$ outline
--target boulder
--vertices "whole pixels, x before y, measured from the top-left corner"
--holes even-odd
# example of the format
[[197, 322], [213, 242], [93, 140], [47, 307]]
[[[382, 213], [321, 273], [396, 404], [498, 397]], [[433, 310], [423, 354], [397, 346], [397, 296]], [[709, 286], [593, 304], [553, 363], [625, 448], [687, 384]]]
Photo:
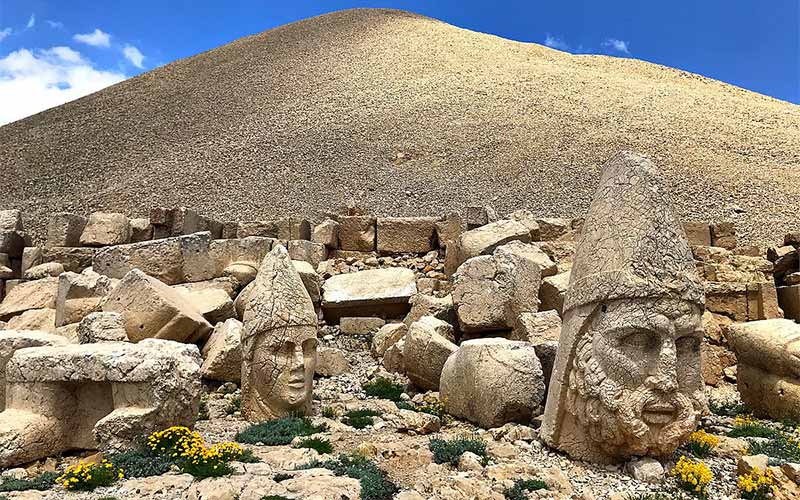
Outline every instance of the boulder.
[[212, 330], [211, 326], [195, 308], [185, 299], [184, 295], [158, 280], [135, 268], [128, 273], [111, 293], [101, 307], [104, 312], [116, 312], [122, 314], [128, 338], [133, 342], [138, 342], [148, 338], [171, 340], [182, 342], [196, 342], [204, 340]]
[[311, 299], [314, 304], [319, 304], [321, 297], [321, 281], [313, 266], [307, 262], [293, 259], [292, 264], [298, 272], [305, 287]]
[[439, 246], [443, 248], [456, 244], [465, 227], [464, 221], [458, 213], [451, 213], [436, 222], [436, 235]]
[[350, 365], [342, 350], [334, 348], [325, 347], [317, 349], [317, 357], [316, 373], [321, 376], [328, 377], [344, 374], [350, 370]]
[[48, 262], [34, 266], [26, 270], [23, 275], [23, 278], [27, 280], [36, 280], [51, 277], [56, 277], [65, 272], [65, 268], [61, 263], [55, 262]]
[[543, 278], [556, 275], [558, 272], [558, 268], [548, 254], [543, 251], [539, 243], [531, 244], [518, 241], [513, 241], [495, 249], [495, 253], [502, 248], [504, 252], [509, 252], [521, 258], [523, 258], [535, 264], [539, 267]]
[[452, 324], [456, 323], [457, 319], [453, 302], [452, 295], [447, 295], [443, 297], [437, 297], [429, 294], [417, 293], [410, 298], [411, 309], [402, 322], [409, 325], [418, 320], [424, 316], [432, 316]]
[[32, 347], [51, 346], [61, 346], [69, 344], [69, 341], [64, 337], [40, 331], [20, 331], [8, 329], [9, 330], [0, 330], [0, 412], [5, 409], [6, 401], [5, 393], [6, 389], [6, 366], [15, 352], [21, 349]]
[[217, 288], [208, 288], [188, 291], [184, 288], [176, 288], [183, 294], [186, 301], [212, 325], [237, 317], [235, 312], [234, 303], [230, 296], [225, 290]]
[[324, 246], [329, 249], [334, 249], [338, 248], [339, 242], [339, 223], [331, 219], [327, 219], [315, 227], [313, 232], [312, 239], [313, 242]]
[[408, 331], [408, 326], [403, 323], [390, 323], [381, 327], [373, 336], [371, 346], [371, 351], [374, 356], [380, 359], [390, 347], [402, 339]]
[[311, 227], [309, 221], [305, 219], [294, 217], [288, 217], [276, 221], [277, 233], [277, 238], [281, 240], [311, 240]]
[[540, 228], [536, 218], [530, 210], [522, 209], [513, 212], [507, 215], [505, 219], [516, 221], [524, 225], [528, 229], [530, 237], [530, 241], [540, 241]]
[[100, 342], [123, 342], [128, 340], [123, 318], [121, 314], [113, 312], [92, 312], [82, 319], [78, 325], [77, 332], [78, 343], [85, 344]]
[[541, 366], [533, 346], [527, 343], [494, 338], [465, 341], [447, 360], [441, 372], [440, 395], [449, 414], [469, 420], [484, 428], [499, 427], [509, 422], [528, 424], [533, 418], [541, 413], [545, 386]]
[[11, 289], [6, 291], [6, 295], [0, 306], [0, 320], [6, 321], [12, 317], [31, 309], [39, 309], [46, 308], [55, 309], [58, 290], [59, 278], [51, 278], [22, 282], [18, 284]]
[[150, 222], [149, 218], [135, 218], [130, 220], [131, 236], [130, 241], [134, 243], [152, 240], [153, 238], [154, 230], [153, 226]]
[[555, 310], [561, 316], [563, 316], [564, 297], [569, 286], [570, 276], [570, 272], [568, 271], [549, 277], [543, 279], [539, 291], [540, 306], [539, 309], [543, 311], [548, 310]]
[[216, 268], [209, 252], [210, 236], [209, 231], [189, 235], [108, 247], [97, 251], [92, 264], [94, 271], [112, 278], [121, 279], [133, 269], [137, 269], [169, 285], [188, 282], [203, 281], [216, 277]]
[[427, 390], [438, 390], [440, 377], [443, 367], [449, 356], [459, 348], [447, 338], [452, 336], [452, 326], [433, 317], [427, 316], [411, 324], [405, 338], [402, 357], [406, 375], [415, 386]]
[[90, 215], [80, 237], [80, 245], [92, 247], [118, 245], [124, 244], [130, 241], [131, 232], [129, 219], [125, 215], [118, 213], [113, 213], [95, 212]]
[[80, 273], [85, 269], [92, 266], [94, 257], [98, 249], [94, 248], [66, 247], [45, 247], [42, 252], [42, 262], [58, 262], [64, 266], [65, 271]]
[[327, 259], [327, 249], [324, 245], [306, 240], [290, 240], [287, 249], [291, 259], [295, 260], [308, 262], [315, 270], [319, 264], [319, 263]]
[[137, 344], [117, 342], [24, 349], [16, 351], [6, 366], [6, 408], [0, 415], [0, 468], [25, 463], [73, 449], [117, 450], [130, 448], [143, 436], [174, 425], [192, 426], [199, 408], [201, 391], [199, 351], [196, 346], [151, 339]]
[[509, 339], [525, 341], [535, 344], [550, 341], [558, 341], [560, 336], [562, 323], [561, 318], [555, 310], [544, 311], [531, 313], [523, 313], [518, 316]]
[[572, 223], [571, 219], [561, 218], [538, 218], [536, 221], [539, 227], [539, 232], [541, 241], [550, 241], [555, 240], [571, 231], [572, 230], [571, 223]]
[[241, 379], [242, 360], [241, 335], [243, 324], [238, 319], [230, 319], [216, 325], [208, 340], [202, 350], [203, 363], [201, 369], [202, 376], [206, 379], [227, 382], [240, 383]]
[[382, 318], [372, 317], [342, 317], [340, 320], [340, 333], [347, 335], [369, 335], [375, 332], [384, 326], [385, 322]]
[[388, 318], [403, 316], [409, 309], [409, 299], [417, 292], [414, 271], [403, 268], [384, 268], [337, 275], [326, 280], [323, 286], [322, 308], [327, 320], [335, 322], [343, 316], [368, 316], [373, 315]]
[[404, 337], [387, 348], [381, 361], [383, 367], [390, 373], [404, 373], [405, 371], [404, 358], [403, 360], [405, 342]]
[[58, 292], [55, 307], [56, 311], [55, 326], [58, 327], [73, 323], [78, 323], [91, 312], [99, 311], [101, 302], [110, 292], [113, 287], [112, 280], [88, 269], [80, 274], [69, 272], [62, 274], [58, 279]]
[[349, 250], [365, 252], [370, 252], [375, 250], [376, 246], [376, 218], [371, 216], [347, 216], [339, 218], [339, 248], [343, 250]]
[[24, 247], [26, 246], [26, 237], [23, 232], [23, 228], [21, 214], [19, 210], [0, 210], [0, 254], [7, 254], [10, 259], [20, 259], [22, 255]]
[[47, 228], [46, 246], [51, 247], [77, 247], [81, 246], [80, 239], [88, 220], [84, 217], [76, 214], [64, 212], [52, 214], [49, 220]]
[[26, 247], [23, 251], [21, 262], [21, 274], [24, 276], [27, 270], [42, 264], [43, 250], [41, 247]]
[[456, 244], [449, 246], [447, 250], [445, 265], [445, 270], [448, 276], [456, 272], [459, 266], [470, 258], [480, 255], [491, 254], [497, 247], [514, 240], [518, 240], [526, 243], [531, 241], [530, 228], [518, 221], [503, 219], [462, 233]]
[[42, 309], [31, 309], [11, 318], [6, 326], [9, 330], [30, 331], [40, 331], [50, 333], [56, 333], [56, 312], [54, 309], [44, 308]]
[[436, 225], [438, 218], [434, 217], [385, 217], [377, 219], [377, 251], [383, 254], [406, 253], [425, 253], [437, 248], [436, 233]]

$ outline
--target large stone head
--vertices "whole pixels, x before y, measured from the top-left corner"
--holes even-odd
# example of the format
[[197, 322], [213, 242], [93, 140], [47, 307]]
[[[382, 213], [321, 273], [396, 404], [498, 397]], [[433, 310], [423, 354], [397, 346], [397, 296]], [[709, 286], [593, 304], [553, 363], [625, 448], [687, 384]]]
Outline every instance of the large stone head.
[[279, 245], [265, 257], [257, 276], [244, 313], [244, 325], [242, 335], [242, 414], [249, 421], [260, 421], [295, 414], [309, 414], [312, 399], [313, 379], [316, 365], [317, 319], [312, 302], [284, 247]]
[[657, 171], [647, 158], [623, 151], [607, 163], [581, 234], [564, 306], [564, 323], [548, 396], [542, 434], [547, 443], [577, 458], [598, 462], [616, 462], [634, 455], [667, 456], [695, 429], [699, 415], [706, 409], [700, 365], [700, 346], [703, 336], [701, 317], [705, 298], [685, 235], [660, 184]]

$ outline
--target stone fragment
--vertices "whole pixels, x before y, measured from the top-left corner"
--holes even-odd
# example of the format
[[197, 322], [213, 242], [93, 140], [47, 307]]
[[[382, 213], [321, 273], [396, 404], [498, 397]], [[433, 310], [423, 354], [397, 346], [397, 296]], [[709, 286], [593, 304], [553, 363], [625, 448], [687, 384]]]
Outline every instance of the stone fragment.
[[541, 241], [550, 241], [555, 240], [571, 231], [571, 219], [559, 218], [539, 218], [535, 220], [539, 226], [539, 232]]
[[209, 230], [209, 221], [193, 210], [188, 209], [184, 207], [172, 208], [168, 209], [159, 207], [151, 210], [150, 215], [150, 221], [153, 226], [153, 239], [160, 239], [181, 236]]
[[701, 316], [704, 309], [704, 292], [683, 228], [675, 215], [657, 169], [649, 159], [632, 152], [620, 152], [606, 164], [582, 230], [563, 307], [563, 325], [540, 435], [544, 442], [576, 459], [606, 464], [624, 462], [633, 457], [670, 457], [694, 430], [706, 408], [699, 349], [703, 336]]
[[558, 341], [561, 331], [562, 324], [561, 319], [556, 311], [551, 310], [532, 313], [528, 312], [520, 314], [517, 318], [510, 336], [508, 340], [518, 340], [525, 341], [535, 344], [550, 341]]
[[749, 475], [754, 469], [758, 469], [762, 473], [767, 470], [769, 462], [769, 457], [766, 455], [761, 454], [757, 455], [742, 455], [737, 462], [737, 471], [739, 475]]
[[465, 220], [468, 231], [469, 230], [483, 226], [495, 221], [498, 219], [497, 214], [493, 207], [483, 206], [468, 206], [465, 211]]
[[452, 326], [433, 317], [427, 316], [411, 324], [405, 338], [403, 349], [403, 362], [406, 374], [411, 382], [419, 388], [429, 390], [438, 390], [439, 386], [441, 373], [447, 359], [458, 347], [446, 337], [452, 336]]
[[404, 358], [403, 360], [405, 342], [403, 337], [397, 342], [391, 345], [386, 349], [381, 362], [383, 367], [390, 373], [404, 373], [405, 371]]
[[113, 287], [112, 280], [88, 269], [80, 274], [70, 272], [61, 274], [58, 279], [58, 292], [55, 307], [56, 311], [55, 326], [60, 327], [68, 324], [80, 322], [87, 315], [100, 309], [100, 303], [110, 292]]
[[337, 376], [345, 373], [350, 370], [350, 365], [342, 350], [334, 348], [324, 347], [318, 349], [317, 354], [318, 356], [316, 368], [316, 373], [321, 376], [326, 377]]
[[182, 290], [189, 294], [210, 289], [224, 291], [231, 299], [236, 298], [239, 289], [240, 283], [236, 278], [226, 276], [225, 276], [208, 280], [182, 284], [173, 286], [171, 287], [177, 290]]
[[186, 303], [191, 304], [194, 309], [198, 312], [212, 325], [222, 322], [232, 318], [236, 317], [236, 312], [234, 307], [234, 303], [229, 294], [225, 290], [216, 288], [209, 288], [194, 290], [189, 290], [179, 287], [175, 289], [183, 294]]
[[626, 464], [625, 469], [632, 477], [638, 481], [649, 483], [660, 483], [664, 481], [665, 471], [663, 466], [659, 461], [649, 457], [642, 457], [644, 458], [632, 460]]
[[241, 239], [255, 236], [257, 237], [278, 238], [278, 231], [277, 224], [273, 221], [250, 221], [246, 222], [239, 222], [238, 224], [236, 238]]
[[339, 223], [331, 219], [327, 219], [315, 227], [312, 236], [312, 242], [323, 245], [329, 249], [336, 249], [339, 245]]
[[80, 242], [81, 246], [88, 246], [92, 247], [118, 245], [124, 244], [130, 241], [131, 232], [129, 219], [123, 214], [115, 213], [95, 212], [90, 215], [80, 237]]
[[563, 317], [563, 310], [564, 300], [570, 281], [570, 272], [568, 271], [549, 277], [543, 279], [539, 291], [540, 304], [539, 309], [543, 311], [548, 310], [555, 310], [559, 315]]
[[118, 342], [34, 348], [17, 351], [6, 365], [6, 408], [0, 415], [0, 468], [25, 463], [72, 449], [120, 450], [132, 447], [141, 437], [173, 425], [192, 426], [198, 412], [201, 390], [199, 353], [196, 346], [152, 339], [136, 344]]
[[381, 327], [373, 336], [371, 346], [371, 351], [374, 356], [380, 359], [390, 347], [402, 339], [408, 331], [408, 326], [403, 323], [390, 323]]
[[309, 414], [311, 409], [313, 383], [317, 354], [317, 317], [309, 295], [285, 248], [278, 244], [263, 260], [244, 311], [242, 339], [242, 384], [241, 397], [242, 416], [249, 421], [261, 421], [296, 413]]
[[32, 331], [40, 331], [50, 333], [56, 333], [56, 327], [55, 323], [56, 317], [56, 311], [47, 307], [42, 309], [30, 309], [17, 316], [10, 318], [6, 326], [9, 330]]
[[687, 237], [688, 242], [690, 246], [699, 246], [710, 247], [712, 244], [710, 225], [708, 223], [696, 221], [689, 221], [682, 224], [682, 225]]
[[282, 218], [276, 222], [277, 230], [277, 238], [281, 240], [305, 240], [307, 241], [311, 239], [311, 227], [309, 221], [305, 219], [294, 217]]
[[311, 299], [314, 304], [319, 304], [321, 297], [321, 281], [313, 266], [306, 261], [292, 260], [292, 263], [300, 276], [303, 283]]
[[135, 218], [130, 220], [131, 236], [130, 241], [134, 243], [152, 240], [154, 231], [153, 226], [150, 222], [149, 218]]
[[725, 376], [725, 369], [737, 365], [737, 360], [735, 354], [722, 345], [715, 345], [704, 341], [701, 345], [701, 363], [703, 380], [706, 385], [717, 386], [722, 382]]
[[108, 296], [102, 305], [103, 312], [116, 312], [122, 315], [127, 335], [131, 342], [138, 342], [150, 338], [169, 340], [191, 343], [205, 340], [213, 328], [194, 307], [185, 299], [184, 295], [158, 280], [135, 268], [127, 274]]
[[7, 290], [5, 297], [0, 305], [0, 320], [6, 321], [12, 317], [31, 309], [39, 309], [46, 308], [55, 309], [58, 290], [58, 286], [59, 278], [51, 278], [22, 282], [13, 287], [11, 290]]
[[210, 236], [209, 231], [189, 235], [130, 244], [113, 246], [100, 249], [94, 257], [92, 266], [94, 271], [112, 278], [121, 279], [133, 269], [137, 269], [169, 285], [188, 282], [202, 281], [214, 278], [216, 274], [216, 265], [209, 253]]
[[122, 315], [114, 312], [93, 312], [84, 317], [78, 325], [77, 333], [78, 343], [85, 344], [100, 342], [123, 342], [128, 340]]
[[92, 266], [94, 256], [97, 251], [97, 248], [63, 247], [48, 247], [43, 249], [42, 254], [42, 262], [58, 262], [64, 266], [65, 271], [80, 273], [85, 269]]
[[224, 322], [217, 324], [202, 350], [203, 363], [201, 369], [202, 376], [206, 379], [226, 382], [241, 383], [242, 366], [241, 334], [244, 325], [236, 319], [229, 319]]
[[327, 248], [323, 245], [306, 240], [292, 240], [288, 242], [288, 251], [291, 258], [295, 260], [308, 262], [315, 270], [320, 263], [328, 258], [327, 252]]
[[15, 352], [21, 349], [32, 347], [51, 346], [60, 346], [69, 344], [69, 341], [64, 337], [40, 331], [19, 331], [11, 329], [0, 330], [0, 412], [4, 410], [6, 406], [6, 366]]
[[320, 468], [315, 468], [296, 472], [291, 479], [286, 479], [280, 483], [289, 493], [290, 497], [301, 499], [359, 499], [361, 488], [359, 481], [346, 476], [338, 476], [328, 469]]
[[464, 221], [458, 213], [451, 213], [446, 215], [443, 219], [436, 221], [436, 234], [438, 243], [441, 248], [445, 248], [456, 243], [464, 230], [465, 226]]
[[459, 266], [470, 258], [480, 255], [491, 254], [497, 247], [514, 240], [518, 240], [526, 243], [530, 242], [530, 229], [518, 221], [503, 219], [462, 233], [457, 243], [447, 248], [445, 264], [445, 270], [448, 276], [456, 272]]
[[64, 212], [52, 214], [48, 222], [47, 231], [46, 246], [51, 247], [76, 247], [81, 246], [80, 239], [87, 223], [87, 219], [80, 215]]
[[537, 265], [540, 269], [542, 278], [556, 275], [558, 272], [558, 268], [548, 254], [544, 252], [538, 244], [530, 244], [519, 241], [512, 241], [496, 249], [495, 253], [498, 251], [511, 253], [521, 258], [523, 258]]
[[409, 311], [409, 300], [417, 291], [413, 270], [402, 268], [384, 268], [337, 275], [327, 279], [323, 285], [322, 307], [326, 320], [334, 322], [344, 316], [367, 316], [374, 315], [386, 318], [400, 317]]
[[54, 262], [48, 262], [46, 263], [37, 265], [32, 267], [25, 271], [23, 278], [27, 280], [36, 280], [51, 277], [56, 277], [65, 272], [64, 266], [60, 263]]
[[347, 335], [371, 335], [385, 325], [385, 319], [374, 317], [342, 317], [340, 320], [340, 333]]
[[488, 338], [463, 342], [456, 352], [448, 358], [441, 373], [440, 396], [445, 403], [445, 409], [451, 415], [469, 420], [484, 428], [499, 427], [509, 422], [528, 423], [541, 412], [545, 386], [541, 366], [533, 346], [527, 343], [497, 338]]
[[28, 270], [43, 263], [43, 251], [41, 247], [26, 247], [23, 251], [21, 266], [21, 272], [23, 277], [27, 270]]
[[384, 254], [407, 253], [425, 253], [437, 248], [436, 231], [436, 224], [438, 219], [434, 217], [385, 217], [377, 219], [377, 252]]
[[0, 231], [23, 231], [23, 226], [21, 212], [18, 210], [0, 210]]
[[260, 264], [275, 244], [276, 240], [266, 237], [253, 236], [240, 239], [214, 240], [209, 243], [208, 253], [215, 269], [211, 272], [215, 276], [228, 276], [235, 277], [243, 286], [251, 282], [255, 277]]
[[0, 210], [0, 254], [7, 254], [10, 259], [20, 259], [22, 255], [24, 247], [26, 246], [26, 237], [23, 231], [23, 227], [21, 214], [19, 210]]
[[[437, 432], [441, 429], [441, 421], [439, 417], [427, 413], [402, 409], [397, 412], [397, 419], [390, 419], [397, 427], [398, 432], [408, 432], [420, 435], [425, 435]], [[392, 418], [387, 416], [386, 418]]]
[[730, 250], [735, 249], [737, 242], [735, 227], [732, 222], [723, 222], [719, 223], [711, 224], [711, 234], [712, 246], [724, 248]]
[[453, 302], [452, 295], [447, 295], [443, 297], [438, 297], [431, 295], [421, 293], [417, 293], [410, 298], [411, 309], [402, 322], [409, 325], [418, 320], [424, 316], [432, 316], [451, 324], [456, 324], [457, 320], [455, 309]]
[[343, 250], [351, 250], [365, 252], [370, 252], [375, 250], [376, 246], [376, 218], [371, 216], [348, 216], [339, 218], [339, 248]]

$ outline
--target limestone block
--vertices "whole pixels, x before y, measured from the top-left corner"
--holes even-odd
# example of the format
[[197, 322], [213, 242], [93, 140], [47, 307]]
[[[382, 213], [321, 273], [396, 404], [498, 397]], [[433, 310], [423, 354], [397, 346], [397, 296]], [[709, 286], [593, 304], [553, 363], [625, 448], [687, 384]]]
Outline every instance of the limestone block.
[[800, 285], [793, 285], [791, 286], [778, 287], [777, 290], [778, 299], [780, 306], [783, 311], [786, 318], [800, 321]]
[[80, 238], [80, 245], [89, 247], [119, 245], [124, 244], [130, 241], [131, 232], [129, 220], [124, 214], [114, 213], [95, 212], [90, 215], [85, 226]]
[[21, 266], [21, 272], [23, 277], [27, 270], [28, 270], [43, 263], [43, 249], [40, 247], [26, 247], [23, 251]]
[[351, 250], [365, 252], [370, 252], [375, 250], [376, 246], [376, 218], [371, 216], [347, 216], [339, 218], [339, 248], [343, 250]]
[[23, 250], [26, 245], [26, 237], [23, 232], [23, 228], [21, 214], [19, 210], [0, 210], [0, 253], [6, 254], [12, 259], [20, 259], [22, 255]]
[[31, 309], [39, 309], [46, 308], [55, 309], [58, 290], [58, 285], [59, 279], [53, 277], [38, 280], [23, 282], [16, 285], [11, 290], [7, 290], [6, 295], [0, 306], [0, 320], [6, 321], [12, 317]]
[[23, 275], [23, 278], [27, 280], [35, 280], [50, 277], [56, 277], [65, 272], [64, 266], [60, 263], [56, 262], [48, 262], [34, 266], [26, 270]]
[[190, 283], [186, 283], [178, 285], [173, 285], [172, 287], [178, 290], [182, 290], [189, 294], [203, 290], [211, 289], [224, 291], [233, 300], [237, 295], [240, 284], [238, 280], [232, 277], [226, 276], [217, 278]]
[[518, 240], [527, 243], [531, 241], [530, 228], [518, 221], [503, 219], [462, 233], [458, 240], [457, 244], [447, 248], [445, 270], [448, 276], [456, 272], [459, 266], [470, 258], [480, 255], [491, 254], [497, 247], [514, 240]]
[[342, 316], [368, 316], [373, 315], [387, 318], [400, 317], [409, 311], [409, 298], [417, 292], [414, 271], [403, 268], [384, 268], [337, 275], [327, 279], [323, 285], [322, 309], [327, 320], [335, 322]]
[[520, 241], [512, 241], [496, 249], [494, 253], [499, 251], [511, 253], [521, 258], [528, 260], [537, 265], [540, 269], [542, 278], [556, 275], [558, 272], [558, 268], [549, 255], [542, 250], [539, 243], [524, 243]]
[[563, 272], [554, 276], [548, 277], [543, 279], [539, 290], [540, 306], [540, 310], [555, 310], [559, 315], [563, 317], [563, 312], [564, 298], [570, 282], [570, 272]]
[[319, 304], [321, 297], [321, 281], [313, 266], [306, 261], [292, 260], [292, 263], [298, 272], [311, 299], [314, 304]]
[[150, 221], [153, 226], [153, 238], [158, 239], [181, 236], [209, 230], [207, 221], [195, 211], [184, 207], [172, 208], [168, 209], [159, 207], [151, 210], [150, 217]]
[[48, 222], [46, 244], [49, 247], [76, 247], [81, 246], [80, 239], [88, 220], [84, 217], [76, 214], [64, 212], [52, 214]]
[[200, 369], [201, 360], [196, 346], [152, 339], [136, 344], [116, 342], [24, 349], [16, 351], [6, 366], [6, 408], [0, 415], [0, 468], [25, 463], [72, 449], [116, 450], [131, 447], [141, 437], [173, 425], [191, 426], [196, 418], [201, 394]]
[[730, 250], [736, 247], [737, 241], [735, 227], [733, 222], [719, 222], [711, 225], [711, 234], [712, 246], [725, 248]]
[[327, 259], [328, 255], [327, 249], [324, 245], [306, 240], [289, 240], [287, 248], [290, 256], [293, 260], [304, 261], [312, 265], [315, 270], [319, 264], [319, 263]]
[[541, 241], [550, 241], [555, 240], [572, 230], [572, 220], [564, 218], [539, 218], [535, 220], [538, 223], [540, 236]]
[[69, 341], [64, 337], [41, 331], [19, 331], [11, 329], [0, 330], [0, 412], [5, 409], [6, 401], [5, 393], [6, 389], [6, 366], [13, 355], [18, 350], [31, 347], [68, 345]]
[[425, 253], [437, 248], [436, 233], [436, 224], [438, 219], [434, 217], [383, 217], [377, 219], [377, 251], [383, 254], [406, 253]]
[[68, 272], [58, 277], [58, 290], [55, 307], [56, 311], [55, 326], [58, 327], [73, 323], [78, 323], [91, 312], [99, 311], [101, 302], [110, 292], [113, 287], [112, 280], [89, 269], [80, 274]]
[[691, 246], [701, 246], [710, 247], [712, 244], [711, 233], [711, 229], [708, 223], [696, 221], [687, 221], [682, 224], [684, 230], [686, 234], [688, 241]]
[[261, 237], [274, 238], [278, 238], [278, 231], [277, 224], [273, 221], [249, 221], [238, 223], [236, 238], [241, 239], [254, 236]]
[[80, 273], [85, 269], [92, 266], [94, 256], [97, 251], [95, 248], [65, 247], [48, 247], [43, 249], [42, 256], [42, 262], [58, 262], [64, 266], [65, 271]]
[[170, 340], [190, 343], [204, 340], [213, 328], [194, 307], [186, 301], [184, 295], [138, 269], [134, 269], [127, 274], [102, 304], [102, 311], [107, 312], [116, 312], [122, 314], [126, 332], [130, 341], [137, 342], [150, 338]]
[[418, 320], [424, 316], [432, 316], [451, 324], [457, 324], [457, 318], [453, 301], [452, 295], [447, 295], [443, 297], [438, 297], [431, 295], [421, 293], [417, 293], [410, 298], [411, 309], [402, 322], [409, 325]]
[[406, 374], [411, 382], [419, 388], [427, 390], [438, 390], [439, 386], [441, 373], [447, 359], [458, 347], [446, 337], [452, 336], [452, 326], [433, 317], [427, 316], [411, 324], [405, 338], [403, 349], [403, 362]]
[[216, 269], [214, 261], [209, 252], [210, 232], [203, 232], [193, 234], [157, 240], [108, 247], [98, 250], [93, 260], [94, 271], [112, 278], [121, 279], [133, 269], [137, 269], [169, 285], [174, 284], [207, 280], [216, 277]]
[[329, 249], [336, 249], [339, 245], [339, 223], [331, 219], [327, 219], [314, 228], [312, 239], [313, 242], [324, 246]]
[[379, 359], [383, 358], [386, 351], [393, 345], [402, 339], [406, 334], [408, 330], [408, 326], [403, 323], [390, 323], [381, 327], [373, 336], [371, 346], [371, 351], [373, 355]]
[[440, 247], [445, 248], [456, 243], [465, 229], [465, 224], [459, 213], [451, 213], [446, 215], [443, 219], [436, 221], [436, 236]]
[[130, 241], [134, 243], [152, 240], [154, 231], [153, 226], [150, 222], [149, 218], [135, 218], [130, 220], [131, 236]]
[[517, 210], [507, 215], [505, 219], [516, 221], [521, 223], [528, 229], [530, 237], [530, 241], [540, 241], [541, 239], [539, 225], [535, 216], [530, 210], [523, 209], [521, 210]]
[[384, 354], [381, 362], [384, 369], [391, 373], [405, 373], [404, 358], [403, 360], [405, 341], [403, 337], [402, 339], [388, 347]]
[[528, 424], [533, 417], [541, 413], [545, 386], [541, 366], [533, 346], [527, 343], [496, 338], [465, 341], [447, 360], [441, 373], [440, 396], [445, 403], [445, 409], [449, 414], [469, 420], [484, 428], [499, 427], [510, 422]]
[[543, 342], [552, 341], [558, 341], [560, 336], [562, 324], [561, 318], [555, 310], [547, 310], [545, 311], [530, 313], [531, 312], [523, 313], [518, 316], [509, 339], [514, 340], [526, 341], [535, 345]]
[[202, 351], [203, 362], [201, 370], [203, 378], [211, 380], [240, 383], [242, 367], [241, 334], [243, 326], [241, 322], [235, 319], [229, 319], [224, 322], [217, 324]]
[[498, 218], [496, 211], [491, 206], [468, 206], [465, 210], [465, 221], [467, 229], [469, 230], [486, 225], [497, 220]]
[[214, 264], [213, 276], [232, 276], [238, 278], [243, 286], [253, 280], [262, 261], [275, 244], [275, 240], [271, 238], [254, 236], [244, 238], [224, 240], [214, 240], [209, 243], [209, 255]]
[[113, 312], [92, 312], [82, 319], [78, 325], [77, 333], [78, 343], [85, 344], [100, 342], [105, 342], [128, 341], [123, 318], [121, 314]]
[[56, 317], [56, 312], [54, 309], [45, 308], [41, 309], [31, 309], [9, 319], [6, 328], [10, 330], [28, 331], [39, 331], [56, 334], [56, 327], [55, 323]]
[[385, 319], [374, 317], [342, 317], [340, 320], [340, 333], [347, 335], [369, 335], [375, 332], [385, 325]]
[[277, 230], [277, 238], [283, 240], [305, 240], [307, 241], [311, 239], [311, 227], [309, 221], [305, 219], [294, 217], [282, 218], [276, 222]]
[[231, 298], [229, 293], [223, 289], [215, 288], [205, 288], [192, 290], [181, 287], [174, 288], [184, 296], [185, 302], [189, 304], [199, 313], [212, 325], [236, 317], [236, 313], [233, 300]]
[[318, 356], [316, 368], [316, 373], [321, 376], [326, 377], [337, 376], [345, 373], [350, 370], [350, 365], [342, 350], [334, 348], [329, 348], [319, 348], [317, 352]]

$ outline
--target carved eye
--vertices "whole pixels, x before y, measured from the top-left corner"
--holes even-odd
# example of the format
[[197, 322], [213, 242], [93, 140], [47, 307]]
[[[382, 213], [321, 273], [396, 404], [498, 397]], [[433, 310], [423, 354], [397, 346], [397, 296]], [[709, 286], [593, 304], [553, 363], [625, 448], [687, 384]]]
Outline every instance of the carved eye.
[[624, 345], [641, 349], [652, 349], [656, 343], [654, 336], [650, 332], [644, 331], [637, 331], [628, 335], [622, 339], [622, 344]]

